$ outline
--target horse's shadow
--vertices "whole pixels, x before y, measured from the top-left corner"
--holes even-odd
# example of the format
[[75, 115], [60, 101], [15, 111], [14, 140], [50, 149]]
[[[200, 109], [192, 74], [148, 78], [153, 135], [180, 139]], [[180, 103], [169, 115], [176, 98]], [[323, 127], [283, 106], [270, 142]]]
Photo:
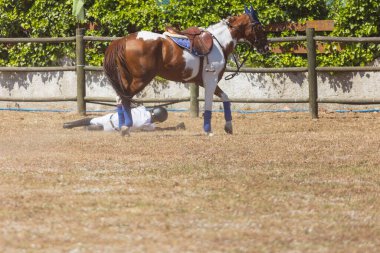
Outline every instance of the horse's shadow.
[[[343, 93], [348, 93], [352, 90], [353, 86], [353, 73], [320, 73], [319, 76], [323, 83], [329, 83], [331, 89], [332, 89], [336, 92], [339, 90], [343, 91]], [[360, 72], [360, 76], [363, 77], [366, 75]]]
[[256, 87], [262, 90], [266, 90], [271, 93], [275, 91], [278, 95], [282, 95], [286, 90], [293, 88], [288, 85], [296, 85], [300, 88], [302, 88], [305, 82], [305, 78], [308, 77], [303, 73], [259, 73], [257, 74], [247, 74], [246, 77], [252, 88]]
[[[279, 92], [287, 87], [285, 86], [290, 83], [298, 85], [299, 88], [302, 88], [305, 84], [308, 85], [307, 77], [308, 79], [307, 73], [270, 73], [268, 74], [247, 74], [246, 76], [248, 80], [252, 87], [257, 87], [261, 89], [269, 89], [266, 85], [271, 85]], [[326, 83], [329, 84], [330, 89], [332, 89], [336, 92], [340, 90], [346, 93], [352, 92], [353, 84], [353, 73], [318, 73], [319, 86]], [[365, 77], [369, 78], [369, 74], [359, 73], [361, 78]], [[270, 77], [271, 82], [267, 81]]]
[[95, 84], [100, 87], [110, 87], [110, 84], [108, 80], [105, 75], [101, 72], [98, 72], [90, 71], [86, 73], [86, 82], [87, 86], [91, 87], [91, 85]]

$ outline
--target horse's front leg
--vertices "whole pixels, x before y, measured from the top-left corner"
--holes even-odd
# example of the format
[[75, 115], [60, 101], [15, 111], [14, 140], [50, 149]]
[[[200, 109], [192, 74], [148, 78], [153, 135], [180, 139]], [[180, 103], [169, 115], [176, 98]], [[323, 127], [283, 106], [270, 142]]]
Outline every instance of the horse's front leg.
[[211, 119], [212, 117], [212, 109], [213, 97], [217, 84], [218, 81], [216, 77], [211, 75], [204, 79], [206, 80], [205, 81], [204, 85], [205, 91], [205, 101], [204, 122], [204, 130], [207, 136], [208, 135], [212, 135]]
[[219, 86], [217, 86], [215, 90], [215, 95], [222, 99], [223, 103], [224, 112], [225, 122], [226, 120], [224, 131], [229, 134], [233, 134], [232, 118], [231, 107], [231, 103], [226, 93], [223, 92]]

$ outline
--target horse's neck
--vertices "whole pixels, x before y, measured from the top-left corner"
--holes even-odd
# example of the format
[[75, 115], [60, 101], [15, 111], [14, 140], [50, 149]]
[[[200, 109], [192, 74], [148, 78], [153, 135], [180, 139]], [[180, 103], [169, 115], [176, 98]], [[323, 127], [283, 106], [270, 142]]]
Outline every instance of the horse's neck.
[[233, 38], [229, 30], [227, 23], [224, 21], [220, 21], [220, 22], [211, 26], [206, 29], [213, 34], [218, 41], [222, 47], [225, 55], [227, 56], [232, 52], [235, 47], [237, 43], [236, 39]]

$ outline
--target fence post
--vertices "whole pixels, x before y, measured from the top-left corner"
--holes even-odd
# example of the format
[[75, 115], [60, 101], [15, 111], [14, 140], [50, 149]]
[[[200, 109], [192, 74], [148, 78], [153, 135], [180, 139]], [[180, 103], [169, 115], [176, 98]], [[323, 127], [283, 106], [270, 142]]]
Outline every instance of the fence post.
[[199, 116], [199, 103], [198, 99], [199, 95], [199, 86], [197, 85], [192, 83], [191, 85], [190, 83], [190, 116], [194, 118]]
[[86, 104], [84, 99], [86, 94], [85, 77], [85, 72], [84, 68], [85, 64], [84, 38], [83, 40], [85, 29], [83, 28], [77, 28], [76, 31], [76, 64], [77, 86], [77, 112], [81, 115], [85, 115], [86, 111]]
[[315, 32], [314, 28], [307, 28], [306, 30], [307, 42], [307, 48], [308, 68], [308, 72], [309, 94], [309, 110], [311, 114], [311, 117], [314, 119], [318, 118], [318, 105], [317, 101], [318, 95], [317, 78], [316, 65], [316, 43], [314, 39], [314, 36]]

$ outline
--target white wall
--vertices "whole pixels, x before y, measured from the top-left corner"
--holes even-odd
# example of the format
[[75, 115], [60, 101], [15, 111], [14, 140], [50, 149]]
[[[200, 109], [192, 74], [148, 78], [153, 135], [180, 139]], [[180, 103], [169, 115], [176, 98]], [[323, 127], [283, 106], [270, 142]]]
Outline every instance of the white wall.
[[[271, 74], [246, 74], [242, 73], [228, 81], [222, 80], [219, 85], [230, 98], [283, 98], [300, 99], [308, 97], [308, 90], [307, 73]], [[26, 97], [71, 97], [76, 95], [76, 77], [75, 72], [63, 72], [19, 73], [0, 72], [0, 97]], [[320, 98], [380, 98], [380, 72], [357, 72], [355, 73], [337, 73], [333, 75], [322, 73], [318, 73], [318, 90]], [[157, 81], [153, 81], [136, 97], [157, 98], [189, 97], [189, 85], [180, 83], [168, 82], [161, 83]], [[114, 97], [115, 93], [101, 72], [86, 72], [87, 96]], [[308, 109], [308, 104], [234, 104], [233, 109], [265, 110], [276, 109]], [[26, 103], [0, 102], [0, 107], [12, 107], [16, 106], [38, 108], [61, 108], [71, 110], [76, 110], [76, 102], [44, 103]], [[364, 108], [350, 105], [320, 104], [321, 108], [331, 109]], [[189, 103], [180, 103], [172, 106], [172, 108], [183, 109], [188, 109]], [[88, 105], [88, 110], [107, 109], [111, 108], [98, 105]], [[213, 108], [217, 109], [222, 105], [216, 102]], [[200, 96], [204, 97], [203, 88], [200, 88]], [[373, 65], [379, 66], [379, 59]], [[376, 105], [367, 107], [378, 107]]]

